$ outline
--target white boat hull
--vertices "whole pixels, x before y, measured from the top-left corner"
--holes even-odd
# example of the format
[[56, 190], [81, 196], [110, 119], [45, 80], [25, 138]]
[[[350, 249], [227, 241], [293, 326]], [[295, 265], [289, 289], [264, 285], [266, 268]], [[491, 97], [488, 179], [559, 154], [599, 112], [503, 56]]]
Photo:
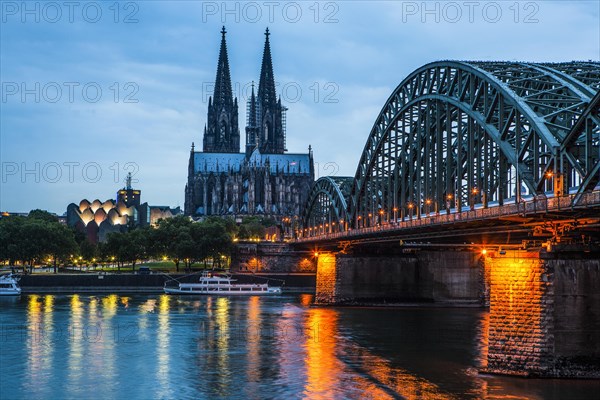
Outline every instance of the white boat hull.
[[17, 296], [21, 294], [21, 289], [17, 283], [20, 278], [11, 274], [7, 274], [9, 275], [4, 275], [0, 276], [0, 296]]
[[281, 294], [281, 288], [270, 288], [267, 290], [245, 291], [237, 290], [216, 290], [212, 289], [204, 290], [183, 289], [178, 287], [165, 287], [164, 290], [166, 294], [189, 295], [206, 295], [229, 296], [250, 296], [273, 295]]
[[21, 289], [17, 289], [19, 290], [13, 290], [7, 291], [9, 290], [4, 290], [0, 291], [0, 296], [17, 296], [21, 294]]
[[281, 293], [281, 287], [271, 287], [267, 284], [233, 283], [236, 280], [231, 278], [231, 275], [214, 275], [210, 272], [204, 271], [200, 279], [199, 283], [183, 283], [173, 279], [168, 282], [177, 281], [179, 286], [168, 286], [168, 283], [165, 283], [164, 290], [167, 294], [190, 295], [205, 295], [228, 296], [250, 296], [275, 295]]

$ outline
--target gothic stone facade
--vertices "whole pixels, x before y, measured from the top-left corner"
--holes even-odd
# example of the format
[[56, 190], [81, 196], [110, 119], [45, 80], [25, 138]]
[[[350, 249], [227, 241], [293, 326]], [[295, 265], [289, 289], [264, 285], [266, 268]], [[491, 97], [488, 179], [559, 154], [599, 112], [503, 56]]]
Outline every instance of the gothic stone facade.
[[188, 168], [188, 180], [185, 191], [185, 214], [196, 217], [211, 215], [263, 215], [278, 218], [299, 216], [314, 179], [313, 156], [309, 146], [308, 153], [297, 154], [285, 153], [285, 114], [287, 110], [276, 96], [268, 30], [267, 28], [258, 92], [256, 96], [253, 85], [251, 98], [247, 107], [246, 146], [244, 153], [240, 153], [240, 136], [238, 124], [238, 102], [233, 97], [224, 29], [223, 28], [214, 95], [209, 99], [207, 123], [204, 129], [203, 151], [196, 151], [192, 143]]

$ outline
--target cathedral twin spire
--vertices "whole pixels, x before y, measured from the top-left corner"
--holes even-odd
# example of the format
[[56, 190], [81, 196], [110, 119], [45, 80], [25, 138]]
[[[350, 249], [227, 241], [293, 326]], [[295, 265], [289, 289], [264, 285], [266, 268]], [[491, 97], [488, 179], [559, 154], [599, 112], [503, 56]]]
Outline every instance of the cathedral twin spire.
[[240, 136], [238, 124], [238, 111], [237, 98], [234, 100], [233, 96], [226, 42], [226, 32], [224, 26], [221, 32], [222, 36], [215, 85], [214, 96], [209, 99], [207, 122], [204, 132], [203, 147], [203, 152], [239, 152], [240, 140]]
[[[246, 135], [246, 152], [248, 156], [257, 146], [262, 153], [272, 153], [283, 154], [285, 150], [285, 135], [283, 123], [285, 108], [281, 106], [281, 101], [276, 98], [275, 85], [269, 39], [270, 32], [267, 28], [257, 97], [254, 91], [254, 82], [252, 86], [252, 92], [248, 108]], [[214, 95], [209, 100], [207, 124], [204, 131], [203, 152], [239, 153], [240, 148], [240, 136], [238, 124], [238, 109], [237, 98], [233, 98], [232, 88], [225, 36], [226, 32], [223, 26]]]

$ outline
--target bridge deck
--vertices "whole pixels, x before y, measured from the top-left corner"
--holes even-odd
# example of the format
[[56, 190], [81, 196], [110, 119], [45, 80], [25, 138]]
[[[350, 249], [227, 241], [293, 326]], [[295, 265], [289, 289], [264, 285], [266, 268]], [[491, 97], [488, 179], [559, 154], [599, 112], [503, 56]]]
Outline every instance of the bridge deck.
[[434, 213], [417, 217], [386, 221], [373, 226], [354, 229], [332, 225], [314, 229], [311, 235], [296, 239], [295, 243], [319, 243], [353, 241], [383, 242], [401, 240], [440, 240], [446, 242], [464, 242], [466, 237], [486, 235], [491, 238], [498, 235], [506, 239], [506, 234], [513, 234], [513, 242], [518, 241], [531, 236], [534, 230], [539, 237], [552, 237], [552, 230], [559, 224], [568, 224], [579, 227], [579, 232], [600, 232], [600, 190], [583, 194], [577, 203], [573, 203], [573, 196], [551, 197], [538, 196], [524, 202], [492, 207], [476, 209], [464, 212]]

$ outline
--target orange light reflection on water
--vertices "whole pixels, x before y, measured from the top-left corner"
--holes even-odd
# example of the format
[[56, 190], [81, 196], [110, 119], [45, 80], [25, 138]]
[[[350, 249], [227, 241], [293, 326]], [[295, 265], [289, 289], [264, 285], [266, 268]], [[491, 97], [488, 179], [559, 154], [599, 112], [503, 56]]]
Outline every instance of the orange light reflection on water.
[[304, 323], [306, 356], [305, 360], [306, 378], [306, 384], [304, 390], [304, 395], [309, 398], [314, 399], [328, 399], [336, 397], [334, 390], [338, 385], [343, 367], [335, 354], [336, 344], [335, 339], [337, 335], [337, 312], [330, 309], [311, 309], [308, 313]]
[[68, 361], [68, 381], [70, 385], [76, 386], [82, 377], [83, 359], [83, 338], [82, 329], [84, 328], [83, 321], [83, 304], [79, 295], [76, 294], [71, 297], [70, 303], [71, 309], [71, 320], [68, 328], [69, 330], [69, 343], [70, 345]]
[[170, 390], [170, 368], [169, 370], [170, 362], [169, 346], [170, 344], [170, 319], [169, 315], [170, 305], [170, 297], [164, 293], [158, 300], [158, 321], [157, 344], [157, 359], [156, 379], [159, 384], [160, 389], [157, 394], [157, 398], [170, 398], [173, 394]]
[[[27, 381], [30, 390], [34, 390], [37, 385], [47, 383], [47, 375], [43, 373], [48, 367], [48, 361], [51, 361], [51, 353], [47, 353], [51, 350], [51, 343], [47, 342], [45, 322], [42, 322], [42, 299], [37, 295], [30, 295], [27, 309], [27, 353], [29, 370], [28, 371], [29, 378]], [[47, 310], [48, 303], [44, 302], [46, 305], [43, 310]]]
[[[373, 353], [368, 349], [353, 341], [344, 337], [338, 330], [338, 314], [336, 310], [327, 308], [309, 309], [304, 327], [306, 336], [304, 344], [306, 350], [305, 367], [307, 375], [304, 396], [311, 399], [327, 399], [336, 398], [351, 392], [352, 397], [364, 399], [391, 399], [395, 398], [435, 400], [455, 398], [431, 382], [406, 370], [392, 366], [390, 361]], [[336, 392], [343, 390], [344, 394]]]
[[[248, 364], [246, 368], [247, 381], [252, 385], [252, 390], [255, 386], [251, 384], [260, 381], [260, 339], [261, 341], [260, 332], [262, 322], [260, 316], [260, 298], [257, 296], [251, 296], [248, 302], [248, 320], [247, 324], [248, 328], [244, 335], [239, 335], [242, 339], [246, 339], [246, 343], [248, 351], [247, 357], [248, 361]], [[251, 396], [256, 396], [261, 393], [251, 391], [247, 394]]]

